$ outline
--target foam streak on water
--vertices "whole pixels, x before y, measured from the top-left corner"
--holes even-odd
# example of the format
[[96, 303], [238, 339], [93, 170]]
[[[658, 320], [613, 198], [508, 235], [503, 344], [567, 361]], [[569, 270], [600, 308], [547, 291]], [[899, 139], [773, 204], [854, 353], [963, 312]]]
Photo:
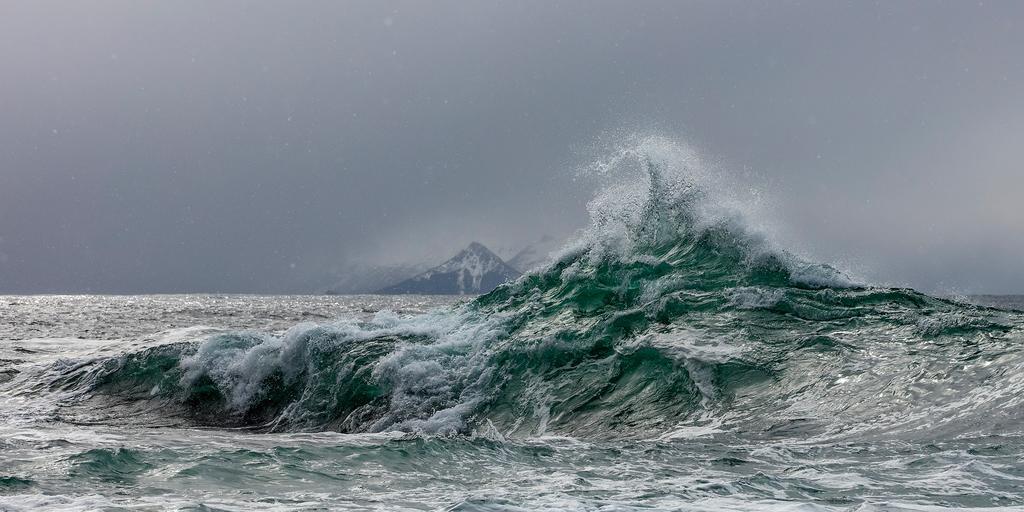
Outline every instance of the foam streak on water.
[[361, 509], [366, 510], [920, 510], [1024, 507], [1024, 362], [1022, 313], [936, 298], [909, 290], [865, 286], [826, 265], [809, 262], [779, 247], [720, 186], [691, 151], [661, 138], [634, 139], [590, 169], [609, 184], [589, 205], [592, 222], [548, 265], [473, 301], [416, 297], [3, 297], [0, 301], [0, 430], [0, 508], [251, 510]]

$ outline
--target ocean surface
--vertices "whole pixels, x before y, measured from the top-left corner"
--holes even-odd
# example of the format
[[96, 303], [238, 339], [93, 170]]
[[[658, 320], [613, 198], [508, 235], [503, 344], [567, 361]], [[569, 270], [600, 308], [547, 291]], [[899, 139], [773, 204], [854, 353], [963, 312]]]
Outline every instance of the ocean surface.
[[610, 185], [590, 203], [591, 223], [550, 264], [480, 297], [362, 296], [0, 296], [0, 510], [436, 510], [481, 511], [570, 510], [852, 510], [1024, 509], [1024, 319], [1019, 297], [937, 298], [908, 289], [871, 286], [779, 247], [700, 177], [687, 156], [648, 140], [614, 155], [598, 167], [635, 169], [637, 177]]

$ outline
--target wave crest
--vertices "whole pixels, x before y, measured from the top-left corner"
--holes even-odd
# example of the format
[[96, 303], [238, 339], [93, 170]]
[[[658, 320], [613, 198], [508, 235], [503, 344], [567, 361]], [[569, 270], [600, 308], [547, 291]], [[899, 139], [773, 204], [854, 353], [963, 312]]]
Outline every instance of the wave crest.
[[[692, 151], [661, 138], [636, 140], [593, 166], [592, 172], [618, 178], [588, 204], [592, 223], [550, 264], [469, 303], [430, 314], [403, 318], [383, 313], [372, 321], [298, 326], [280, 336], [252, 333], [220, 334], [204, 341], [160, 347], [66, 370], [58, 387], [79, 390], [76, 400], [112, 399], [146, 405], [160, 417], [173, 416], [202, 424], [279, 430], [406, 431], [437, 434], [467, 433], [480, 428], [513, 436], [560, 434], [589, 437], [657, 437], [696, 427], [738, 428], [756, 432], [793, 432], [844, 435], [865, 429], [889, 432], [918, 427], [928, 408], [944, 395], [933, 389], [935, 377], [983, 358], [1022, 368], [1022, 355], [1008, 347], [1021, 338], [1021, 317], [940, 300], [909, 290], [864, 287], [829, 266], [805, 261], [778, 247], [748, 220], [736, 203], [715, 189], [713, 180]], [[963, 417], [981, 418], [1022, 390], [1023, 383], [993, 374], [991, 394], [946, 415], [950, 429], [978, 429]], [[971, 379], [941, 381], [946, 390], [970, 393]], [[904, 363], [918, 356], [929, 371]], [[1002, 412], [1009, 424], [1021, 414]]]

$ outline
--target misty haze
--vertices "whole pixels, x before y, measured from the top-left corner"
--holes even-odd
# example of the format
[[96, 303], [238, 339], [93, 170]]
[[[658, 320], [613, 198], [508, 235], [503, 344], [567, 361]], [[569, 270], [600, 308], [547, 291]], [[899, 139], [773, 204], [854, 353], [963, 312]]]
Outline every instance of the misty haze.
[[493, 2], [10, 0], [0, 10], [0, 510], [448, 510], [452, 511], [599, 510], [1015, 510], [1024, 507], [1024, 266], [1024, 2], [608, 2]]

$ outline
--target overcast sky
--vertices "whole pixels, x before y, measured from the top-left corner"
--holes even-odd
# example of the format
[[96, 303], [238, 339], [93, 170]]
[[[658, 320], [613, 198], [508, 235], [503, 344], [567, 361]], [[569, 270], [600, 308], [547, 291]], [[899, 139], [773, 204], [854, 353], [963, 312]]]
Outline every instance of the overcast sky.
[[590, 2], [353, 2], [61, 1], [15, 0], [0, 3], [0, 292], [281, 292], [302, 290], [351, 261], [439, 261], [473, 239], [498, 248], [514, 248], [547, 233], [563, 235], [582, 225], [593, 184], [573, 179], [585, 148], [638, 129], [684, 140], [764, 191], [787, 238], [807, 254], [852, 269], [874, 282], [911, 285], [930, 292], [1024, 292], [1024, 2]]

